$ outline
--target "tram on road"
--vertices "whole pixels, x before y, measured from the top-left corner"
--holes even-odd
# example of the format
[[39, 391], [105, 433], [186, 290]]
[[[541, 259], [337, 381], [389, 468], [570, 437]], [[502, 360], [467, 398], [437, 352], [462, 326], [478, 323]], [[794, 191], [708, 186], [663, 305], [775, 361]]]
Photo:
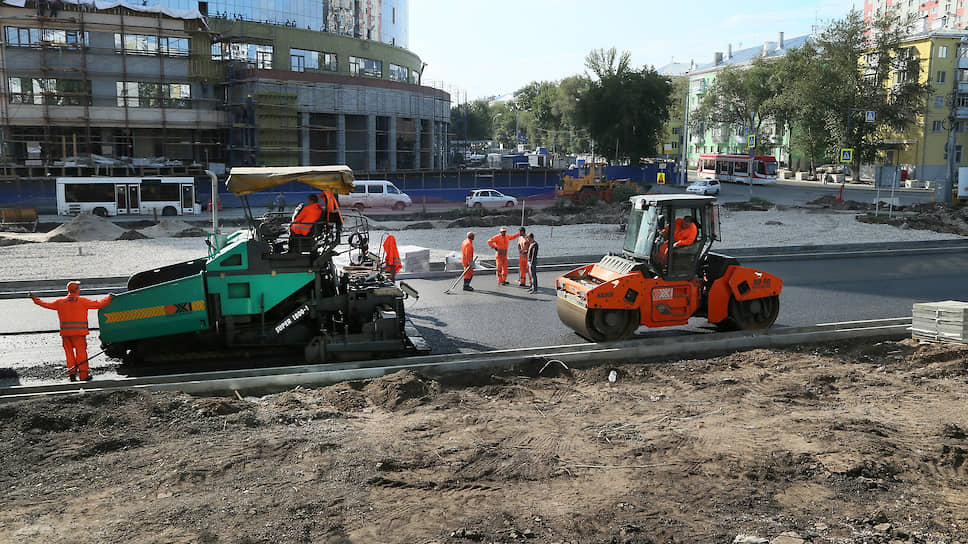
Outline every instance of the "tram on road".
[[[746, 184], [750, 183], [750, 157], [746, 155], [732, 154], [700, 154], [698, 168], [698, 176], [702, 179], [715, 179], [721, 182], [741, 183]], [[772, 184], [777, 182], [777, 162], [774, 156], [753, 156], [752, 161], [752, 181], [753, 185]]]
[[201, 213], [201, 206], [196, 201], [194, 177], [58, 177], [55, 182], [58, 215], [76, 215], [80, 213], [90, 213], [104, 217], [122, 215], [152, 215], [156, 214], [165, 216], [188, 215], [196, 215]]

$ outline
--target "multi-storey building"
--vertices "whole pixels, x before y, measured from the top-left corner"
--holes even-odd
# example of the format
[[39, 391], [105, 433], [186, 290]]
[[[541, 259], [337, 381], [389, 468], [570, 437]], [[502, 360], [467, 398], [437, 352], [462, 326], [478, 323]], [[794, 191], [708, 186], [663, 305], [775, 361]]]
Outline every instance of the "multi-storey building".
[[[711, 63], [690, 66], [686, 76], [689, 80], [686, 102], [690, 117], [699, 106], [704, 95], [722, 69], [729, 66], [741, 69], [750, 66], [756, 58], [775, 58], [783, 55], [789, 50], [800, 47], [810, 37], [802, 36], [786, 40], [781, 31], [776, 42], [766, 42], [761, 46], [746, 48], [734, 52], [730, 44], [725, 55], [721, 52], [716, 52]], [[700, 153], [746, 153], [748, 126], [710, 125], [706, 123], [695, 124], [690, 121], [686, 146], [687, 162], [692, 165], [696, 164]], [[789, 134], [778, 132], [774, 126], [767, 126], [764, 136], [769, 137], [774, 145], [772, 154], [782, 161], [785, 160], [783, 152], [789, 140]]]
[[422, 61], [407, 48], [407, 0], [282, 0], [270, 3], [241, 0], [165, 0], [163, 5], [124, 5], [105, 9], [54, 0], [9, 0], [0, 6], [0, 174], [7, 180], [37, 179], [70, 168], [70, 174], [114, 173], [144, 167], [275, 165], [345, 164], [362, 171], [438, 168], [444, 165], [451, 97], [445, 92], [421, 85]]
[[[922, 115], [910, 121], [907, 129], [901, 133], [888, 135], [885, 142], [884, 163], [890, 165], [899, 165], [907, 171], [909, 176], [924, 181], [940, 181], [946, 178], [948, 170], [948, 146], [949, 130], [954, 130], [955, 141], [954, 158], [956, 166], [967, 164], [963, 149], [968, 140], [965, 129], [968, 122], [968, 48], [961, 45], [968, 35], [965, 31], [938, 31], [909, 36], [904, 41], [902, 50], [907, 59], [917, 59], [919, 68], [916, 75], [922, 83], [928, 83], [932, 88]], [[898, 68], [892, 76], [892, 85], [915, 75], [912, 70], [905, 70], [906, 63], [897, 62]]]
[[913, 31], [920, 33], [941, 30], [951, 30], [968, 28], [968, 12], [965, 8], [963, 0], [864, 0], [864, 17], [866, 21], [870, 21], [875, 17], [890, 11], [904, 20], [910, 19], [913, 23]]

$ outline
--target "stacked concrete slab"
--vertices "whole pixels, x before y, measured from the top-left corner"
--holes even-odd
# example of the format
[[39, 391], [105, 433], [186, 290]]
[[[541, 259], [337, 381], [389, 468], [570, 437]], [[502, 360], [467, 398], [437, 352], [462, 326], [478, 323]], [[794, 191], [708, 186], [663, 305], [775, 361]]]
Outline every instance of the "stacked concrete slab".
[[912, 323], [912, 335], [916, 339], [944, 342], [968, 343], [968, 302], [948, 300], [939, 302], [923, 303], [917, 303], [913, 305]]

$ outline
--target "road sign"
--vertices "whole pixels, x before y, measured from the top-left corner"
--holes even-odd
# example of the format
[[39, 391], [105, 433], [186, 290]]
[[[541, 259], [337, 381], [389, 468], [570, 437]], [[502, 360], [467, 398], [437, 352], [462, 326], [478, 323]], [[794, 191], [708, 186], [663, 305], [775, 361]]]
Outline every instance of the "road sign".
[[665, 184], [665, 174], [664, 172], [660, 172], [658, 173], [657, 174], [657, 183], [660, 184]]
[[756, 146], [756, 135], [754, 134], [750, 134], [752, 135], [748, 135], [748, 148], [755, 148]]
[[852, 163], [853, 148], [841, 148], [840, 153], [840, 163]]
[[875, 112], [873, 111], [866, 111], [865, 114], [865, 121], [868, 122], [874, 122], [875, 120]]

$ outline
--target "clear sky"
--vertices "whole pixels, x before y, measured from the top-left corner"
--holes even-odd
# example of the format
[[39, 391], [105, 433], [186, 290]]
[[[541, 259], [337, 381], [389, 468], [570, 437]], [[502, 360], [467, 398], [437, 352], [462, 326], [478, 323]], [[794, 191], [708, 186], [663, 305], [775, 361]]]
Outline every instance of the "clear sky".
[[[584, 58], [591, 50], [600, 48], [630, 51], [633, 67], [652, 66], [659, 68], [673, 61], [702, 64], [712, 62], [715, 51], [725, 52], [730, 43], [735, 51], [776, 40], [780, 31], [786, 39], [811, 33], [812, 26], [844, 17], [855, 4], [853, 0], [693, 1], [611, 0], [409, 0], [410, 32], [409, 48], [427, 64], [422, 82], [449, 90], [455, 101], [469, 100], [510, 93], [534, 81], [554, 81], [584, 72]], [[863, 9], [863, 2], [857, 1], [857, 9]]]

